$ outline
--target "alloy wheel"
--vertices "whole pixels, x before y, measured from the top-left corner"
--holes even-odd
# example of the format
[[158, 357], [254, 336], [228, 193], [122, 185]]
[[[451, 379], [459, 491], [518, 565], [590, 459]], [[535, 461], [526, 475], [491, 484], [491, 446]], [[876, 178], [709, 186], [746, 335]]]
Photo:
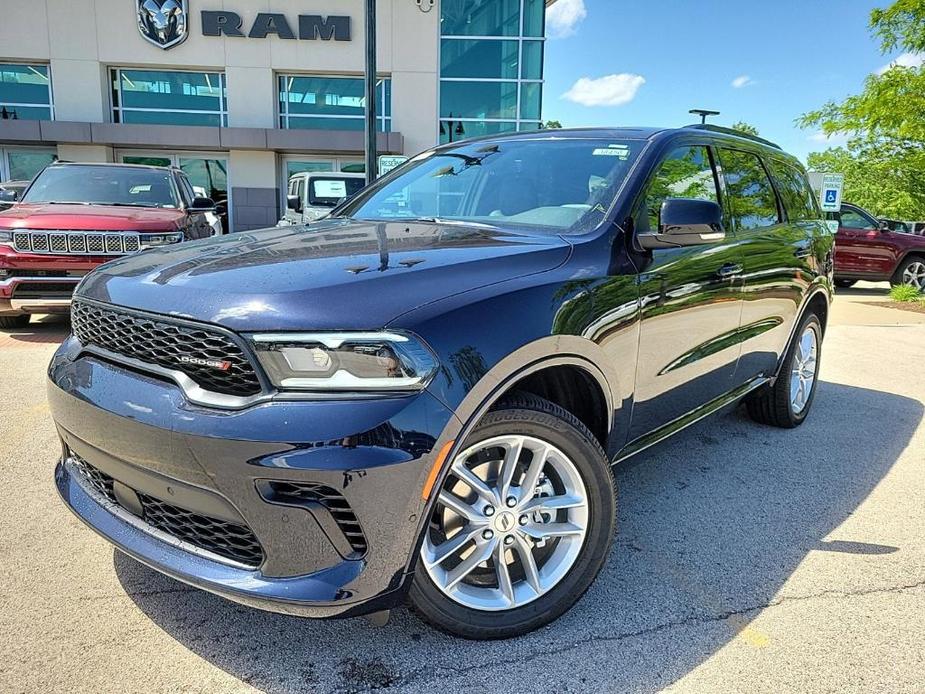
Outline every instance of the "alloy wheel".
[[585, 484], [574, 463], [554, 445], [530, 435], [495, 436], [470, 447], [455, 457], [447, 480], [439, 494], [434, 514], [420, 553], [423, 566], [438, 589], [452, 600], [467, 607], [485, 611], [509, 610], [528, 604], [550, 591], [569, 573], [581, 551], [589, 521], [588, 497]]
[[909, 284], [914, 286], [921, 291], [925, 291], [925, 262], [919, 261], [914, 261], [906, 266], [903, 272], [902, 280], [903, 284]]
[[794, 414], [800, 414], [806, 407], [815, 384], [817, 369], [818, 338], [815, 329], [809, 325], [802, 334], [795, 350], [791, 371], [790, 405]]

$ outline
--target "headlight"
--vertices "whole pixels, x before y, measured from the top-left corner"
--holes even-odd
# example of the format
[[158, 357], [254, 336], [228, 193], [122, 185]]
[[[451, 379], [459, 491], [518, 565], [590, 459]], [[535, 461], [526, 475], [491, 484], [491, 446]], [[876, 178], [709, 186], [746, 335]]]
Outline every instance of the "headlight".
[[182, 233], [176, 232], [177, 233], [154, 234], [140, 234], [140, 247], [143, 249], [158, 247], [182, 242], [184, 238]]
[[259, 360], [273, 383], [283, 390], [352, 392], [361, 391], [412, 391], [424, 388], [437, 370], [437, 360], [428, 348], [413, 336], [397, 332], [365, 333], [320, 333], [260, 334], [251, 336]]
[[8, 231], [0, 231], [0, 243], [10, 243], [12, 240], [12, 232]]

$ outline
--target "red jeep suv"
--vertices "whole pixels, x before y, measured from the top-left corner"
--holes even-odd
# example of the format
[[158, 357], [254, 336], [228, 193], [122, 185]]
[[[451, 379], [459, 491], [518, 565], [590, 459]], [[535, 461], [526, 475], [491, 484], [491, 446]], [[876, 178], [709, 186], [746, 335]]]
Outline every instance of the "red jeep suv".
[[889, 281], [894, 284], [910, 284], [925, 292], [925, 237], [902, 231], [892, 231], [865, 210], [853, 204], [843, 204], [841, 208], [839, 229], [836, 235], [836, 248], [834, 272], [837, 286], [850, 287], [856, 280]]
[[188, 179], [180, 169], [118, 164], [89, 164], [55, 163], [44, 169], [25, 190], [20, 201], [0, 214], [0, 328], [25, 327], [31, 314], [68, 311], [72, 294], [81, 277], [108, 260], [154, 247], [210, 236], [213, 229], [208, 215], [216, 207], [210, 198], [196, 197]]

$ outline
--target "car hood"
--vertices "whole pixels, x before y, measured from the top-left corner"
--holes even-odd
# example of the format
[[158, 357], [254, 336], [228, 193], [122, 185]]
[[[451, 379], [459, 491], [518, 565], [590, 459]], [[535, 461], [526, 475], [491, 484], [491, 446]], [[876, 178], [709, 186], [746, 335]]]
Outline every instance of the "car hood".
[[490, 228], [426, 223], [394, 223], [333, 220], [309, 226], [282, 227], [241, 233], [144, 252], [108, 263], [86, 277], [77, 295], [123, 306], [211, 322], [239, 331], [327, 329], [331, 330], [379, 328], [413, 308], [462, 292], [554, 268], [566, 260], [571, 246], [559, 236], [514, 234]]
[[147, 231], [154, 232], [176, 230], [186, 215], [184, 211], [176, 209], [129, 207], [95, 205], [39, 204], [20, 203], [0, 213], [0, 228], [13, 229], [123, 231]]

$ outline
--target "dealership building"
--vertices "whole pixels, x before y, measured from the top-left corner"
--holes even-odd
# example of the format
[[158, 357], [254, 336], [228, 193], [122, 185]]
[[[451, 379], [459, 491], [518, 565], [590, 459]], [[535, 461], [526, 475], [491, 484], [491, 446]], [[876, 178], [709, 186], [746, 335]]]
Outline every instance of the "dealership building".
[[[211, 198], [229, 200], [231, 229], [238, 231], [275, 224], [281, 214], [288, 177], [299, 171], [363, 171], [364, 124], [365, 0], [33, 0], [4, 4], [0, 24], [0, 180], [26, 180], [52, 160], [141, 163], [180, 166]], [[378, 0], [378, 147], [381, 154], [410, 155], [440, 143], [490, 133], [540, 128], [543, 81], [545, 7], [556, 0]]]

